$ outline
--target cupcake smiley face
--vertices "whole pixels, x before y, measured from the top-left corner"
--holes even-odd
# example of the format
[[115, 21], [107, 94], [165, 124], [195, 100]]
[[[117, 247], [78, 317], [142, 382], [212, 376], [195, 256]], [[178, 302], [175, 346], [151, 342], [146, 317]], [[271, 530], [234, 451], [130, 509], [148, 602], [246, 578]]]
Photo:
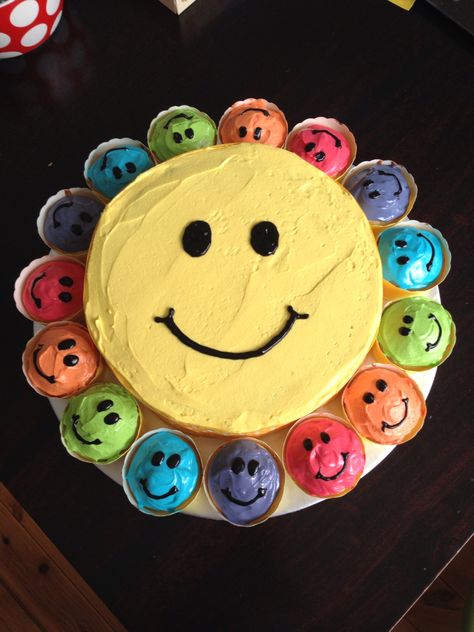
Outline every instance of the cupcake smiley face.
[[21, 293], [21, 300], [23, 307], [30, 318], [36, 321], [46, 323], [67, 319], [72, 317], [82, 309], [84, 276], [84, 266], [78, 262], [71, 259], [51, 258], [32, 269], [26, 277]]
[[36, 391], [49, 397], [69, 397], [86, 388], [96, 375], [100, 364], [100, 357], [85, 327], [75, 323], [60, 322], [51, 324], [42, 330], [28, 342], [23, 357], [23, 368], [28, 380]]
[[232, 143], [239, 142], [267, 144], [276, 147], [282, 147], [287, 137], [288, 129], [286, 120], [282, 111], [272, 104], [268, 103], [265, 99], [249, 99], [235, 104], [223, 115], [219, 128], [219, 132], [222, 143]]
[[362, 474], [365, 464], [365, 454], [363, 445], [357, 434], [340, 421], [332, 418], [317, 415], [305, 418], [299, 422], [290, 430], [284, 446], [284, 460], [287, 471], [300, 488], [310, 495], [325, 498], [343, 495], [351, 490], [357, 483]]
[[351, 423], [361, 435], [375, 442], [382, 444], [398, 444], [403, 443], [414, 437], [423, 425], [426, 413], [426, 408], [424, 398], [416, 383], [403, 371], [391, 366], [376, 365], [359, 371], [345, 388], [342, 398], [343, 407]]
[[455, 341], [455, 325], [448, 311], [437, 302], [421, 297], [412, 297], [390, 303], [383, 312], [377, 340], [383, 354], [396, 365], [406, 369], [421, 370], [437, 366], [449, 356]]
[[109, 383], [97, 384], [78, 396], [71, 398], [61, 420], [60, 430], [64, 445], [71, 454], [83, 460], [104, 463], [109, 463], [119, 458], [132, 444], [139, 430], [140, 420], [138, 405], [133, 397], [122, 387], [116, 384]]
[[298, 155], [305, 160], [331, 177], [336, 177], [342, 174], [347, 168], [351, 162], [352, 152], [349, 142], [343, 134], [335, 130], [319, 125], [311, 125], [290, 135], [288, 145], [288, 149]]
[[233, 524], [240, 525], [256, 524], [264, 520], [276, 507], [280, 498], [280, 491], [283, 487], [282, 475], [275, 456], [259, 442], [249, 439], [243, 439], [230, 442], [219, 448], [211, 458], [207, 468], [206, 479], [207, 489], [212, 501], [220, 513]]
[[178, 511], [191, 502], [199, 488], [202, 470], [200, 459], [196, 450], [190, 439], [181, 433], [176, 431], [161, 429], [145, 436], [138, 446], [127, 459], [123, 471], [124, 483], [127, 493], [141, 511], [155, 515], [166, 515]]

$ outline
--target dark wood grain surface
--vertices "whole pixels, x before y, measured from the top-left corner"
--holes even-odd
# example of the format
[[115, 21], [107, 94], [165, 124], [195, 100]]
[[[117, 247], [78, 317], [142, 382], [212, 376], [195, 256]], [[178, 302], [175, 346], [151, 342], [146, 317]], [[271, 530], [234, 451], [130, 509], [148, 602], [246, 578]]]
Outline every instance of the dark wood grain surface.
[[[15, 496], [130, 631], [205, 626], [211, 629], [262, 629], [383, 632], [389, 630], [468, 538], [474, 525], [473, 481], [472, 296], [473, 139], [474, 67], [470, 37], [420, 0], [409, 13], [381, 0], [342, 1], [199, 0], [178, 19], [155, 0], [114, 1], [68, 0], [65, 16], [51, 42], [17, 60], [0, 61], [0, 161], [3, 264], [3, 368], [4, 402], [0, 424], [0, 476]], [[184, 516], [156, 519], [142, 515], [127, 503], [122, 490], [95, 468], [69, 458], [59, 440], [57, 421], [47, 401], [32, 391], [22, 376], [20, 358], [32, 325], [17, 312], [10, 297], [17, 273], [32, 259], [47, 252], [36, 233], [36, 216], [46, 199], [61, 188], [82, 185], [83, 161], [98, 143], [116, 136], [144, 139], [149, 122], [158, 111], [173, 104], [194, 104], [216, 119], [235, 99], [261, 95], [281, 105], [291, 125], [311, 115], [333, 116], [347, 123], [357, 136], [359, 160], [385, 158], [402, 162], [415, 176], [420, 191], [412, 216], [438, 227], [448, 239], [453, 255], [453, 270], [441, 288], [443, 301], [456, 320], [459, 341], [451, 358], [439, 369], [428, 403], [429, 416], [422, 432], [411, 443], [398, 448], [349, 495], [247, 530]]]

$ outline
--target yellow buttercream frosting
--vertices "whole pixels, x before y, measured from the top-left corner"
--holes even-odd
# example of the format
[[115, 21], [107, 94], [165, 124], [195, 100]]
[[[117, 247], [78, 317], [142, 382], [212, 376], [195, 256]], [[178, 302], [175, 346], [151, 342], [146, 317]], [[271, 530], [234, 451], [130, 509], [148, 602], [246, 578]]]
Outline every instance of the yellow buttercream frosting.
[[[261, 434], [291, 422], [321, 406], [346, 384], [360, 365], [375, 339], [382, 308], [382, 272], [374, 237], [365, 216], [351, 195], [331, 178], [288, 151], [258, 144], [232, 144], [212, 147], [183, 154], [145, 172], [108, 204], [97, 226], [87, 263], [85, 310], [87, 324], [94, 341], [117, 376], [139, 399], [164, 417], [194, 432], [244, 435]], [[210, 226], [210, 246], [204, 254], [192, 257], [182, 246], [186, 227], [197, 220]], [[261, 222], [271, 222], [278, 231], [278, 248], [266, 257], [254, 250], [251, 241], [252, 229]], [[174, 308], [173, 322], [182, 334], [181, 338], [163, 321]], [[238, 355], [262, 349], [267, 351], [255, 357], [234, 359]], [[291, 309], [307, 318], [294, 319], [288, 331]], [[232, 357], [210, 356], [206, 349], [218, 350]], [[199, 350], [186, 342], [191, 340], [199, 346]], [[278, 341], [266, 350], [272, 340]]]

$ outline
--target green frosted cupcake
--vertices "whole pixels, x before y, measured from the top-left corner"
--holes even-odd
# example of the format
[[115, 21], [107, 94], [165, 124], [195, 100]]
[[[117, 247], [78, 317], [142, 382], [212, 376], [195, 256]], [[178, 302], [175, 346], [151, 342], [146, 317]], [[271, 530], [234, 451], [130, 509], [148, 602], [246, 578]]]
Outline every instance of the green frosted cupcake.
[[153, 153], [161, 162], [178, 155], [197, 149], [215, 145], [217, 140], [217, 131], [215, 123], [207, 114], [189, 106], [174, 106], [167, 110], [160, 112], [156, 118], [151, 122], [147, 137], [148, 146]]
[[423, 370], [435, 367], [442, 363], [450, 354], [455, 343], [455, 326], [450, 314], [441, 304], [423, 297], [410, 297], [390, 303], [383, 311], [377, 341], [380, 350], [385, 357], [396, 365], [409, 370]]
[[69, 453], [80, 460], [97, 463], [110, 463], [121, 457], [130, 447], [138, 435], [141, 421], [140, 411], [136, 400], [121, 385], [110, 383], [99, 383], [75, 397], [71, 398], [61, 420], [60, 427], [62, 441]]

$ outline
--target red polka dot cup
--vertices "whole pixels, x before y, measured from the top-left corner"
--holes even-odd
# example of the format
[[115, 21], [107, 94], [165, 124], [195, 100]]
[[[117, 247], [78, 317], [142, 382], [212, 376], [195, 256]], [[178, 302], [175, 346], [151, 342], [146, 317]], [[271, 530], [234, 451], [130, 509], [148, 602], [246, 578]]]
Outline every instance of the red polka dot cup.
[[0, 0], [0, 60], [21, 55], [35, 49], [50, 37], [58, 25], [61, 18], [63, 7], [63, 0]]

